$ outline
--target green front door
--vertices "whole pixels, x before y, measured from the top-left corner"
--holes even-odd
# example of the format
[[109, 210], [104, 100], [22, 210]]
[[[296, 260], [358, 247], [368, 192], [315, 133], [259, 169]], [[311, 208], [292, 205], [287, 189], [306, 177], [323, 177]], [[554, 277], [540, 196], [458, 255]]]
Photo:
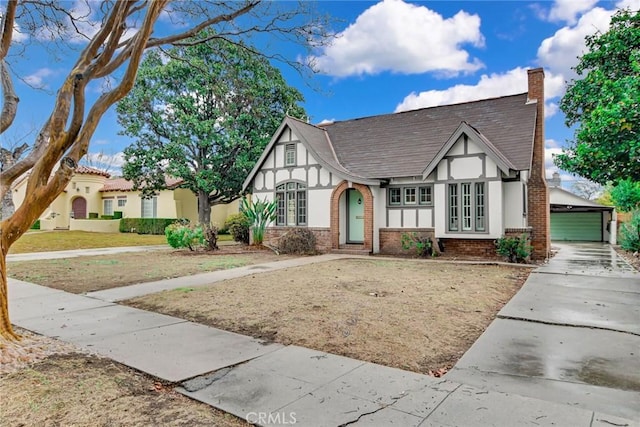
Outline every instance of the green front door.
[[550, 217], [551, 233], [551, 240], [563, 241], [602, 241], [602, 216], [601, 212], [553, 212]]
[[364, 199], [359, 191], [353, 189], [347, 190], [347, 215], [348, 219], [347, 228], [347, 243], [364, 243]]

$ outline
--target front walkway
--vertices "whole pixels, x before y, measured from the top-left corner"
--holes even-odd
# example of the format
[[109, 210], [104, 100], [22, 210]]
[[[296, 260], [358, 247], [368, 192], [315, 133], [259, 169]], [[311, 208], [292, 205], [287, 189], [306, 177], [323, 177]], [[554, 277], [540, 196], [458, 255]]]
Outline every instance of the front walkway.
[[[638, 425], [614, 415], [637, 419], [638, 412], [625, 412], [612, 405], [602, 405], [589, 401], [567, 406], [565, 399], [552, 393], [535, 398], [527, 397], [527, 390], [519, 390], [517, 395], [508, 390], [500, 390], [482, 381], [451, 378], [440, 379], [294, 346], [262, 343], [253, 338], [227, 332], [172, 317], [123, 306], [101, 299], [78, 295], [9, 279], [10, 310], [14, 324], [39, 333], [70, 342], [162, 379], [180, 384], [177, 391], [255, 423], [268, 425], [335, 426], [350, 425], [452, 426], [473, 425], [526, 425], [585, 426]], [[630, 406], [637, 398], [637, 392], [627, 392], [609, 388], [614, 395], [626, 399], [621, 406]], [[317, 262], [323, 259], [319, 257], [286, 261]], [[636, 367], [631, 360], [624, 373]], [[625, 285], [614, 285], [615, 293]], [[498, 342], [497, 347], [505, 347], [505, 342]], [[280, 263], [279, 268], [291, 266]], [[620, 306], [623, 311], [630, 307]]]

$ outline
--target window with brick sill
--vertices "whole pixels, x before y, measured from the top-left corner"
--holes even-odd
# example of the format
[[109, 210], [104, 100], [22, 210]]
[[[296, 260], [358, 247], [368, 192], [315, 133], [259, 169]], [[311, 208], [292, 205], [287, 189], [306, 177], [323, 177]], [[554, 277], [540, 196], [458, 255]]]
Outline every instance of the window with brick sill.
[[448, 184], [448, 230], [455, 232], [486, 232], [486, 213], [485, 182], [467, 182], [465, 183]]

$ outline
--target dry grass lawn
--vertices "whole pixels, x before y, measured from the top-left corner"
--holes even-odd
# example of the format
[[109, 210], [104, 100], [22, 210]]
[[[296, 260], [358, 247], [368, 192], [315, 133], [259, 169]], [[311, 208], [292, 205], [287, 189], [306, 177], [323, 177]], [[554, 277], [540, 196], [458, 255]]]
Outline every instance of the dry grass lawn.
[[203, 426], [237, 427], [249, 425], [242, 420], [185, 397], [144, 375], [108, 359], [78, 354], [52, 356], [28, 368], [0, 376], [0, 425], [5, 426], [188, 426]]
[[[38, 252], [45, 252], [66, 250], [132, 246], [167, 245], [166, 237], [163, 235], [141, 235], [133, 233], [103, 233], [79, 231], [32, 231], [23, 235], [10, 247], [10, 254]], [[230, 241], [232, 236], [226, 235], [220, 235], [219, 241]]]
[[497, 312], [519, 290], [530, 270], [515, 267], [375, 259], [350, 259], [299, 267], [226, 281], [202, 288], [182, 289], [145, 296], [129, 301], [130, 305], [181, 317], [224, 329], [286, 344], [293, 344], [422, 373], [452, 366], [493, 320]]
[[192, 252], [185, 250], [163, 250], [148, 252], [114, 254], [110, 255], [34, 261], [12, 262], [7, 264], [8, 276], [18, 279], [74, 293], [82, 293], [101, 290], [138, 283], [178, 277], [272, 261], [286, 259], [286, 256], [278, 256], [270, 251], [260, 250], [252, 251], [243, 246], [223, 246], [219, 251], [211, 252], [206, 251]]

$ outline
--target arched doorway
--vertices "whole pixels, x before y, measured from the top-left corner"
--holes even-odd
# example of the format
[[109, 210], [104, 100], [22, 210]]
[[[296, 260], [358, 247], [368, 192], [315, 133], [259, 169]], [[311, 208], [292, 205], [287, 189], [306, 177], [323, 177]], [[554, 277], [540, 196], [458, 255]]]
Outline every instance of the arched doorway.
[[[363, 248], [371, 251], [373, 248], [373, 196], [369, 187], [361, 184], [343, 181], [332, 191], [331, 202], [331, 218], [330, 223], [332, 239], [332, 248], [338, 249], [341, 243], [350, 243], [361, 244]], [[345, 234], [341, 237], [341, 228]]]
[[86, 219], [87, 215], [86, 209], [86, 200], [82, 197], [76, 197], [72, 202], [72, 217], [76, 219]]

